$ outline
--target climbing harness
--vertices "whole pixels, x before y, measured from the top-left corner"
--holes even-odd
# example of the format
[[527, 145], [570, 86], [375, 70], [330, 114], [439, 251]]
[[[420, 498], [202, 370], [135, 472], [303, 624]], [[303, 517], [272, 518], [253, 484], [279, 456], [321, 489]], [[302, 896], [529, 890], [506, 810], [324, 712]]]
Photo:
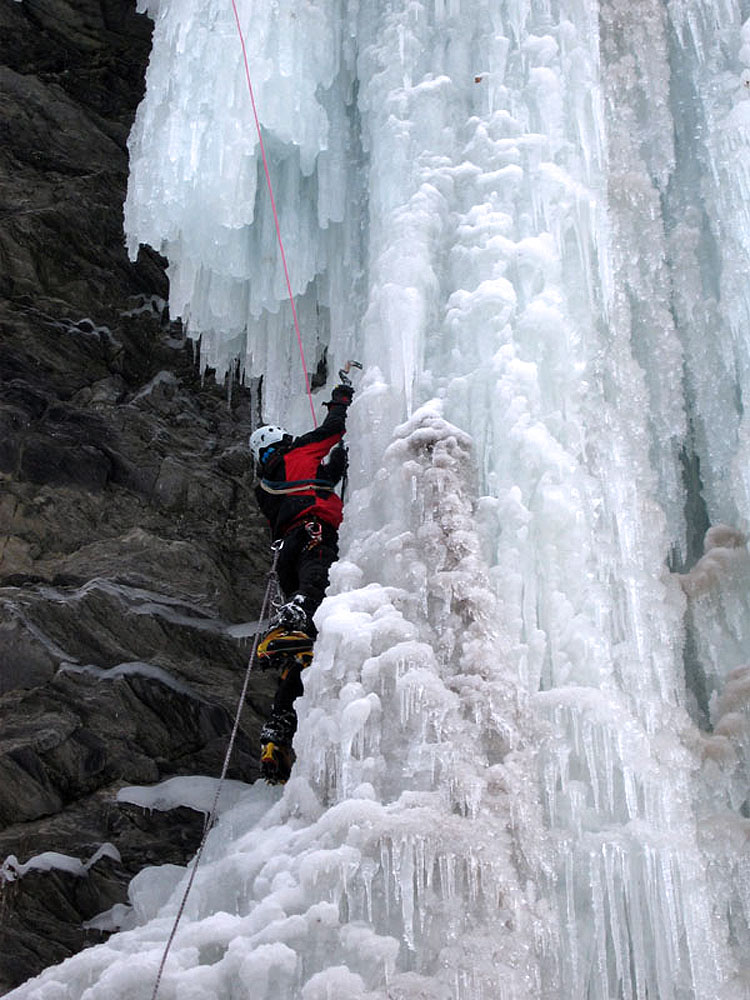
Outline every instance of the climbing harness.
[[261, 479], [259, 482], [260, 487], [266, 492], [273, 495], [280, 495], [302, 493], [311, 489], [328, 491], [333, 492], [336, 487], [328, 481], [316, 479], [309, 479], [275, 483], [269, 480]]
[[[256, 631], [251, 653], [248, 661], [241, 692], [238, 703], [233, 726], [211, 808], [205, 822], [203, 835], [194, 859], [193, 866], [176, 916], [162, 956], [150, 1000], [156, 1000], [167, 959], [188, 899], [207, 840], [215, 821], [218, 804], [239, 728], [241, 714], [247, 693], [249, 680], [259, 643], [259, 635]], [[282, 544], [280, 540], [272, 542], [273, 559], [261, 608], [260, 621], [264, 621], [274, 592], [278, 589], [277, 574], [276, 570]]]
[[287, 264], [276, 206], [258, 114], [250, 75], [248, 59], [244, 36], [241, 26], [236, 0], [231, 0], [242, 51], [246, 78], [260, 147], [262, 160], [276, 231], [282, 264], [293, 317], [306, 388], [313, 419], [313, 423], [316, 428], [317, 423], [310, 382], [307, 370], [300, 328]]

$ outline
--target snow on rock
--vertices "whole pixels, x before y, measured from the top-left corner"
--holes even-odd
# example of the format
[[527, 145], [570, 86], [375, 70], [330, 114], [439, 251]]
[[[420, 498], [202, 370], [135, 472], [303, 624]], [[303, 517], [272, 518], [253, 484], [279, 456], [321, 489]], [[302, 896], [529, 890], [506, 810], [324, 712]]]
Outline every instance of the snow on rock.
[[25, 862], [19, 863], [15, 855], [10, 855], [5, 859], [0, 867], [0, 879], [3, 883], [12, 882], [32, 871], [39, 871], [46, 872], [54, 870], [59, 870], [83, 878], [88, 872], [101, 858], [107, 857], [119, 862], [120, 854], [112, 844], [102, 844], [86, 862], [71, 856], [52, 851], [43, 852], [30, 858]]
[[[154, 809], [164, 811], [183, 806], [210, 815], [216, 796], [218, 779], [196, 775], [171, 778], [152, 786], [125, 786], [118, 791], [116, 798], [118, 802], [127, 802], [148, 810]], [[224, 779], [216, 806], [218, 811], [223, 811], [235, 804], [240, 797], [247, 791], [247, 786], [242, 782]]]

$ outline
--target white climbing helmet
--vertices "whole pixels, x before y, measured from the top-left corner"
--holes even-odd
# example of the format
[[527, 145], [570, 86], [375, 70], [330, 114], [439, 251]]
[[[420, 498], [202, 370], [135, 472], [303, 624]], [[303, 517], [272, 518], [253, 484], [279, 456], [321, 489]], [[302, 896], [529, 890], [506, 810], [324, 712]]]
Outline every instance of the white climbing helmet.
[[271, 445], [277, 444], [285, 438], [290, 436], [284, 428], [276, 425], [263, 425], [255, 430], [251, 435], [249, 439], [249, 446], [255, 462], [260, 462], [262, 452]]

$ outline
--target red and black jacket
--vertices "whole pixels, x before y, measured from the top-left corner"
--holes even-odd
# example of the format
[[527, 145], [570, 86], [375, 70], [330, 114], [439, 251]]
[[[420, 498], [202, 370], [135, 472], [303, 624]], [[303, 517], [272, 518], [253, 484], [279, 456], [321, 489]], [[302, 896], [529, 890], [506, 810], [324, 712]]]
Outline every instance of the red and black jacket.
[[[268, 519], [274, 539], [281, 538], [300, 523], [315, 518], [337, 529], [342, 520], [343, 502], [333, 489], [341, 479], [346, 469], [346, 452], [340, 443], [345, 432], [347, 404], [330, 403], [327, 416], [319, 427], [293, 440], [288, 447], [277, 450], [262, 467], [260, 484], [256, 488], [256, 496], [260, 509]], [[328, 461], [322, 462], [330, 454]]]

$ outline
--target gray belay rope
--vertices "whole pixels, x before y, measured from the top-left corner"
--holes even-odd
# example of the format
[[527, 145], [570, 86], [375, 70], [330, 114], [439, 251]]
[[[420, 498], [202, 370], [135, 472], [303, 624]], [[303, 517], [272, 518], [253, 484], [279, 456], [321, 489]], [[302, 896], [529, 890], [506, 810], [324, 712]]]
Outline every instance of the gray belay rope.
[[[260, 629], [255, 634], [252, 651], [249, 658], [233, 726], [211, 809], [207, 817], [202, 838], [194, 859], [193, 867], [168, 939], [164, 951], [157, 974], [152, 994], [150, 1000], [156, 1000], [157, 995], [169, 952], [173, 942], [191, 890], [208, 836], [215, 822], [219, 799], [238, 732], [241, 714], [258, 645]], [[260, 622], [265, 620], [269, 604], [277, 589], [276, 569], [282, 542], [279, 540], [272, 543], [273, 557], [272, 565], [268, 575], [268, 581], [261, 609]]]

